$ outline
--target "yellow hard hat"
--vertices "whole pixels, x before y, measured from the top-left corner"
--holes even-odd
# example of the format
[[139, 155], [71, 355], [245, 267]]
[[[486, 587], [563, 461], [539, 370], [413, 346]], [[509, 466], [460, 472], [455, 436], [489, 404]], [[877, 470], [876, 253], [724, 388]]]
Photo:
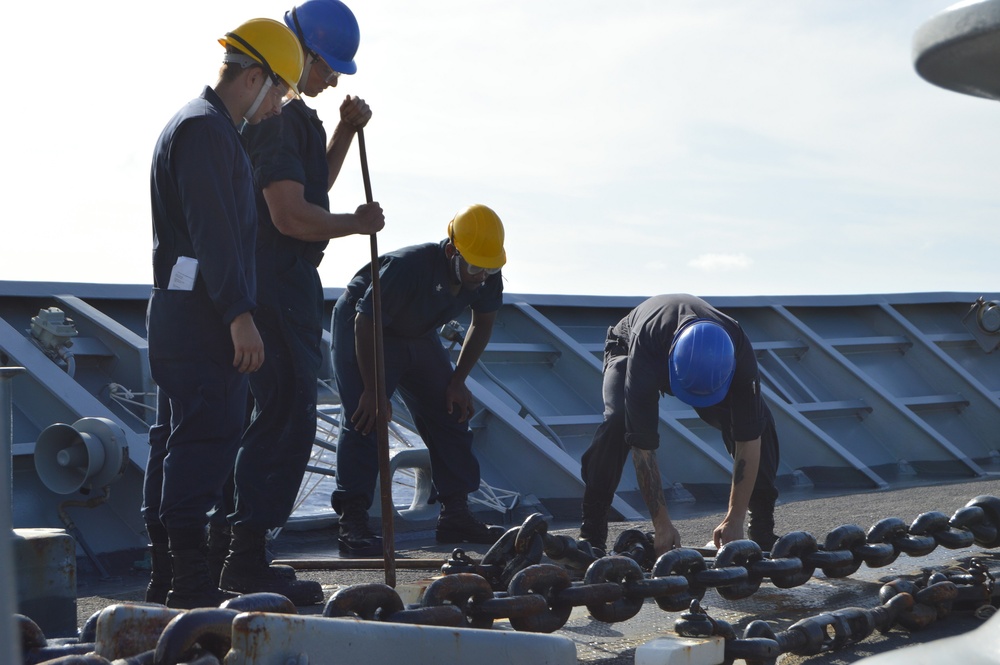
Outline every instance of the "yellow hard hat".
[[448, 237], [462, 256], [469, 264], [488, 269], [501, 268], [506, 262], [506, 254], [504, 248], [504, 228], [502, 222], [494, 211], [485, 205], [474, 204], [458, 212], [448, 225]]
[[283, 24], [275, 20], [264, 18], [258, 18], [247, 21], [218, 41], [224, 46], [231, 46], [261, 64], [268, 73], [278, 76], [295, 94], [299, 94], [297, 87], [304, 65], [302, 48], [294, 34]]

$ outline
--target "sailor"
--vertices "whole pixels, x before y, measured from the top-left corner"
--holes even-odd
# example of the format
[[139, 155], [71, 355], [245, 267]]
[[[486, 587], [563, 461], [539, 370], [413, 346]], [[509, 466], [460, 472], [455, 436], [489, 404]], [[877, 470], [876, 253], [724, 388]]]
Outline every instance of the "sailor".
[[[350, 235], [377, 233], [385, 224], [379, 203], [362, 204], [352, 213], [330, 213], [329, 194], [356, 133], [367, 123], [372, 113], [363, 99], [348, 95], [340, 106], [340, 117], [330, 141], [316, 112], [298, 98], [287, 102], [280, 117], [243, 129], [257, 184], [257, 263], [258, 303], [255, 318], [268, 360], [249, 380], [255, 405], [252, 420], [244, 435], [235, 466], [235, 510], [229, 516], [231, 539], [214, 519], [210, 540], [212, 554], [226, 557], [221, 569], [220, 588], [236, 592], [276, 592], [299, 605], [323, 602], [322, 586], [314, 581], [296, 580], [290, 567], [269, 566], [265, 549], [267, 531], [283, 526], [291, 513], [315, 440], [317, 388], [323, 357], [321, 352], [324, 317], [324, 296], [318, 268], [329, 239]], [[302, 94], [314, 98], [326, 89], [336, 87], [340, 76], [357, 72], [354, 57], [359, 45], [359, 26], [351, 10], [338, 0], [307, 0], [285, 13], [284, 22], [296, 36], [305, 61], [298, 87]]]
[[681, 545], [679, 534], [672, 524], [666, 506], [656, 454], [659, 443], [658, 397], [664, 393], [673, 395], [695, 409], [701, 420], [721, 431], [723, 441], [734, 462], [728, 511], [712, 536], [716, 546], [744, 537], [744, 523], [749, 509], [749, 536], [767, 552], [775, 540], [773, 512], [778, 493], [774, 483], [780, 454], [773, 418], [760, 393], [760, 381], [754, 350], [738, 322], [695, 296], [681, 294], [656, 296], [644, 301], [609, 330], [605, 344], [603, 380], [604, 418], [582, 460], [582, 478], [585, 483], [580, 538], [601, 549], [606, 549], [608, 514], [630, 450], [640, 490], [652, 518], [656, 555]]
[[[342, 426], [337, 448], [337, 487], [330, 500], [340, 516], [339, 551], [348, 556], [374, 556], [382, 553], [381, 538], [370, 530], [368, 511], [372, 503], [378, 472], [378, 453], [376, 437], [376, 406], [381, 397], [387, 404], [397, 389], [430, 455], [434, 494], [442, 505], [436, 528], [437, 542], [493, 544], [504, 530], [483, 524], [468, 510], [467, 495], [480, 487], [480, 465], [472, 450], [473, 435], [468, 423], [475, 410], [471, 393], [464, 382], [490, 340], [496, 315], [502, 304], [502, 267], [506, 261], [503, 225], [494, 211], [481, 204], [460, 210], [448, 224], [446, 240], [407, 247], [379, 256], [385, 385], [382, 397], [375, 392], [373, 296], [370, 264], [358, 271], [336, 303], [332, 319], [333, 363], [342, 406]], [[471, 323], [454, 368], [436, 330], [471, 307]]]
[[154, 149], [151, 172], [154, 287], [147, 311], [148, 351], [151, 375], [158, 387], [156, 424], [150, 430], [150, 450], [145, 477], [142, 513], [152, 545], [152, 576], [146, 599], [179, 608], [215, 606], [228, 597], [210, 577], [205, 553], [207, 513], [219, 500], [240, 443], [248, 394], [248, 376], [264, 364], [265, 349], [252, 315], [256, 302], [255, 240], [256, 213], [251, 165], [236, 127], [241, 123], [255, 124], [281, 113], [281, 100], [290, 90], [295, 93], [304, 62], [296, 38], [286, 26], [268, 19], [251, 19], [218, 41], [227, 48], [218, 83], [182, 108], [165, 126]]

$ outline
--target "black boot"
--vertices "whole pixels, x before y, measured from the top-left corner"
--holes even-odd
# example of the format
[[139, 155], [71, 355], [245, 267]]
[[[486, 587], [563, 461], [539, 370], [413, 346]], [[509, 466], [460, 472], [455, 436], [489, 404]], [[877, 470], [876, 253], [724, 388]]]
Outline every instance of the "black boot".
[[151, 573], [150, 581], [145, 594], [145, 601], [160, 604], [165, 604], [172, 581], [172, 565], [168, 543], [154, 543], [149, 546]]
[[442, 509], [436, 526], [436, 540], [440, 543], [472, 543], [492, 545], [504, 534], [504, 529], [500, 527], [488, 526], [476, 518], [468, 508], [466, 495], [460, 495], [442, 499]]
[[[208, 531], [208, 560], [210, 573], [213, 580], [219, 580], [226, 559], [230, 552], [231, 538], [231, 531], [229, 527], [221, 527], [211, 524]], [[270, 564], [270, 567], [275, 574], [291, 579], [295, 579], [295, 570], [290, 566], [279, 564]]]
[[285, 574], [276, 570], [268, 564], [265, 551], [266, 536], [264, 532], [237, 526], [233, 528], [229, 554], [224, 563], [220, 579], [220, 587], [225, 590], [241, 593], [268, 592], [283, 595], [298, 606], [302, 606], [322, 603], [324, 599], [322, 587], [317, 581], [298, 580]]
[[166, 605], [171, 608], [186, 609], [205, 607], [216, 607], [235, 596], [220, 590], [217, 581], [212, 580], [209, 573], [205, 540], [205, 532], [203, 528], [170, 530], [169, 535], [171, 564], [173, 573], [171, 589], [166, 598]]
[[763, 552], [769, 552], [778, 538], [774, 531], [774, 500], [752, 504], [748, 512], [748, 533], [749, 539], [757, 543]]
[[602, 504], [595, 504], [583, 503], [582, 520], [580, 531], [580, 539], [590, 544], [592, 548], [607, 552], [608, 520], [609, 506]]
[[207, 547], [207, 555], [210, 577], [217, 582], [220, 580], [223, 566], [229, 551], [231, 536], [229, 528], [214, 525], [210, 525], [208, 530]]
[[383, 555], [383, 539], [370, 528], [368, 511], [363, 500], [356, 499], [345, 503], [339, 522], [339, 535], [338, 539], [340, 555], [350, 557], [375, 557]]

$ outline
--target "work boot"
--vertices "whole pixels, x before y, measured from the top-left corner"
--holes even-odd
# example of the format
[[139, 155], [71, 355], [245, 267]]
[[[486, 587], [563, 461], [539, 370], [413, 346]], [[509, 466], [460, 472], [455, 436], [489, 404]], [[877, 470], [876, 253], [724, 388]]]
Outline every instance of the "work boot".
[[749, 538], [760, 546], [762, 552], [769, 552], [779, 537], [771, 530], [766, 530], [764, 531], [749, 531], [748, 534]]
[[355, 499], [345, 504], [339, 522], [339, 534], [338, 539], [340, 555], [348, 557], [372, 557], [383, 556], [383, 539], [370, 528], [368, 511], [363, 502]]
[[470, 543], [492, 545], [504, 534], [504, 528], [486, 525], [475, 517], [469, 509], [466, 496], [462, 495], [458, 497], [450, 497], [446, 500], [442, 500], [442, 510], [439, 516], [436, 528], [436, 540], [440, 543]]
[[748, 512], [748, 533], [749, 539], [757, 543], [763, 552], [769, 552], [778, 538], [774, 531], [774, 503], [753, 507]]
[[[226, 559], [230, 552], [231, 538], [231, 531], [228, 526], [222, 527], [212, 524], [208, 529], [208, 556], [209, 570], [213, 580], [219, 580]], [[279, 564], [270, 564], [271, 569], [274, 573], [290, 579], [295, 579], [295, 570], [290, 566]]]
[[151, 573], [150, 581], [145, 594], [145, 601], [160, 604], [165, 604], [172, 581], [172, 565], [168, 543], [154, 543], [149, 546]]
[[225, 560], [229, 553], [231, 535], [228, 527], [222, 527], [214, 525], [210, 525], [208, 530], [207, 547], [207, 555], [210, 577], [217, 582], [219, 581]]
[[580, 540], [586, 541], [592, 548], [607, 552], [608, 522], [608, 513], [611, 507], [604, 505], [585, 504], [583, 506], [583, 517], [580, 529]]
[[290, 577], [268, 564], [265, 551], [266, 536], [264, 532], [237, 526], [232, 531], [230, 550], [222, 569], [219, 585], [224, 590], [241, 593], [269, 592], [283, 595], [299, 607], [323, 602], [324, 596], [321, 585], [314, 581], [295, 579], [294, 574]]
[[209, 572], [205, 548], [194, 549], [171, 549], [170, 554], [173, 573], [171, 589], [167, 595], [165, 604], [169, 607], [178, 609], [211, 608], [217, 607], [227, 600], [234, 598], [235, 594], [228, 593], [218, 588], [218, 583], [211, 580]]

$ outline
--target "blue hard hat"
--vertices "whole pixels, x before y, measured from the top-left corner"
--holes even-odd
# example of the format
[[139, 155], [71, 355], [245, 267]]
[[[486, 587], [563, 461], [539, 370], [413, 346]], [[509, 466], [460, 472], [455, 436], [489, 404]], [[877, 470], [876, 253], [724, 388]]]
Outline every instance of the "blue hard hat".
[[674, 338], [668, 357], [669, 375], [671, 390], [675, 396], [688, 405], [696, 407], [712, 406], [722, 401], [728, 392], [735, 370], [735, 354], [733, 342], [724, 328], [713, 320], [696, 319], [682, 326]]
[[335, 71], [344, 74], [354, 74], [358, 70], [353, 59], [358, 49], [360, 38], [359, 26], [353, 13], [347, 6], [338, 0], [306, 0], [285, 14], [284, 22], [296, 34], [307, 50], [315, 52]]

